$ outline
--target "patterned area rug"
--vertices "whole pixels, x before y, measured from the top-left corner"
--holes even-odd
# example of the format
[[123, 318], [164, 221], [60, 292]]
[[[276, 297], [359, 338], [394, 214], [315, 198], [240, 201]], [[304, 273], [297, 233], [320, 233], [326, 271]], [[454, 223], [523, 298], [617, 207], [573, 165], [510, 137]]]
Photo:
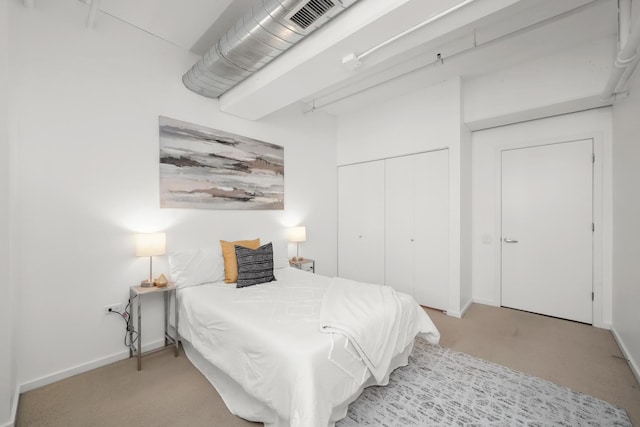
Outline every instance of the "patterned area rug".
[[539, 378], [527, 375], [517, 371], [458, 352], [429, 344], [418, 336], [408, 365], [395, 370], [391, 375], [389, 385], [384, 387], [369, 387], [349, 408], [347, 416], [335, 425], [341, 427], [364, 426], [450, 426], [454, 425], [513, 426], [632, 426], [625, 411], [606, 402]]

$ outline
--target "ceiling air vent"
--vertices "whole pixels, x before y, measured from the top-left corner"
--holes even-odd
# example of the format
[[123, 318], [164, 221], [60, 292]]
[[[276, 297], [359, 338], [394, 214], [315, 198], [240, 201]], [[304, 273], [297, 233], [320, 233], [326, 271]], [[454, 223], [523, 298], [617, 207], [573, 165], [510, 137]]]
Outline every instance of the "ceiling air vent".
[[305, 4], [297, 11], [290, 16], [288, 19], [302, 29], [305, 30], [335, 6], [334, 2], [330, 0], [311, 0]]
[[211, 47], [205, 55], [183, 75], [183, 83], [188, 89], [207, 97], [216, 98], [263, 67], [272, 60], [349, 7], [358, 0], [255, 0], [251, 9]]

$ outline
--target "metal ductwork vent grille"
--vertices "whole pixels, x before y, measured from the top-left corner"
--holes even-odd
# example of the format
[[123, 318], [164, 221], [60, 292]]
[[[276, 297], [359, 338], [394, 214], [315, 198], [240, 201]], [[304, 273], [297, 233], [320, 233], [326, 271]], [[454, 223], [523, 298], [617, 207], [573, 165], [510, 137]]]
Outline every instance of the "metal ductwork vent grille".
[[216, 98], [254, 73], [319, 27], [358, 0], [261, 0], [230, 29], [181, 79], [187, 88], [201, 95], [212, 98]]
[[294, 23], [303, 29], [307, 29], [312, 24], [336, 5], [331, 0], [311, 0], [291, 16], [289, 19]]

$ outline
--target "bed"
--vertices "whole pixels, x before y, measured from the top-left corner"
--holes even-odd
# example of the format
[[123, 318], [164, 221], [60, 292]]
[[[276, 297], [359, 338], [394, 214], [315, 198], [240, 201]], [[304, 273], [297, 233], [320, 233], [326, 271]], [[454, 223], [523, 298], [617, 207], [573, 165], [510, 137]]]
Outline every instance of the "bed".
[[[388, 287], [364, 284], [302, 271], [276, 263], [275, 281], [239, 289], [221, 280], [204, 282], [205, 274], [195, 281], [198, 285], [178, 286], [179, 333], [187, 356], [214, 386], [231, 412], [247, 420], [262, 422], [268, 427], [332, 426], [347, 413], [348, 405], [356, 399], [366, 386], [387, 384], [390, 373], [396, 368], [406, 364], [416, 335], [420, 333], [436, 344], [440, 335], [427, 315], [410, 296], [395, 292]], [[191, 266], [201, 266], [204, 262], [191, 262]], [[207, 277], [217, 277], [218, 272]]]

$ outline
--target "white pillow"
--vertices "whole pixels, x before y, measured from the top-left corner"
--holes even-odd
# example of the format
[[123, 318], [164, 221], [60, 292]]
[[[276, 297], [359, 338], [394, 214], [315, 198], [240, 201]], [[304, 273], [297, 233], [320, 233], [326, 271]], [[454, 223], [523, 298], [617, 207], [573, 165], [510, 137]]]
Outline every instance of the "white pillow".
[[168, 258], [170, 270], [171, 281], [176, 283], [177, 288], [182, 288], [200, 285], [206, 283], [224, 281], [225, 276], [223, 259], [221, 249], [218, 244], [210, 248], [205, 248], [172, 252], [168, 254]]
[[288, 256], [287, 242], [284, 240], [272, 240], [273, 251], [273, 255], [274, 269], [289, 267]]

